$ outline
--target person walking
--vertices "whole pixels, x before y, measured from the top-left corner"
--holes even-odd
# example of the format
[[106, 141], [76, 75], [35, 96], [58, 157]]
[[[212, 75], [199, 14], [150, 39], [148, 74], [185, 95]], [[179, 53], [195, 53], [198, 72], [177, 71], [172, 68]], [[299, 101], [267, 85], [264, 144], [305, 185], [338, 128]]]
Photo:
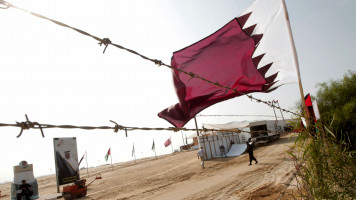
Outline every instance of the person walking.
[[198, 160], [200, 157], [201, 163], [201, 167], [204, 168], [205, 168], [204, 165], [205, 155], [205, 151], [202, 146], [201, 148], [198, 152], [197, 155], [198, 153]]
[[246, 141], [247, 149], [248, 154], [249, 152], [249, 158], [250, 162], [249, 165], [252, 165], [252, 160], [256, 161], [255, 162], [256, 165], [258, 162], [256, 158], [254, 157], [253, 152], [253, 142], [251, 142], [251, 138], [248, 139], [250, 140]]
[[225, 150], [225, 148], [221, 143], [219, 147], [221, 154], [221, 156], [226, 158], [227, 156]]

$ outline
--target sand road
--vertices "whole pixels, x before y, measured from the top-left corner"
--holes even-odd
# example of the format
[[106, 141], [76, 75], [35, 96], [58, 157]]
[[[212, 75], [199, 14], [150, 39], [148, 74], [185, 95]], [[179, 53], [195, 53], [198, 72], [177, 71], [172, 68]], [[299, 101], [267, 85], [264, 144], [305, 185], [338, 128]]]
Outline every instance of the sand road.
[[[128, 199], [132, 200], [151, 199], [199, 199], [203, 200], [212, 199], [294, 199], [292, 194], [296, 195], [296, 188], [292, 186], [287, 187], [286, 184], [292, 180], [293, 176], [294, 162], [286, 152], [291, 149], [294, 138], [287, 135], [282, 137], [278, 140], [265, 146], [257, 147], [254, 152], [255, 156], [260, 163], [248, 167], [248, 154], [243, 154], [238, 157], [220, 158], [207, 161], [203, 170], [200, 166], [200, 162], [197, 157], [197, 151], [180, 152], [155, 158], [149, 158], [137, 161], [137, 163], [131, 162], [115, 164], [112, 170], [109, 165], [89, 169], [89, 178], [86, 177], [86, 170], [81, 171], [82, 176], [89, 182], [94, 179], [95, 175], [101, 174], [102, 179], [95, 181], [88, 189], [87, 196], [80, 199], [116, 199], [121, 200]], [[37, 178], [41, 199], [49, 199], [50, 196], [56, 196], [56, 186], [55, 175]], [[0, 185], [0, 189], [5, 198], [9, 199], [10, 187], [10, 183]]]

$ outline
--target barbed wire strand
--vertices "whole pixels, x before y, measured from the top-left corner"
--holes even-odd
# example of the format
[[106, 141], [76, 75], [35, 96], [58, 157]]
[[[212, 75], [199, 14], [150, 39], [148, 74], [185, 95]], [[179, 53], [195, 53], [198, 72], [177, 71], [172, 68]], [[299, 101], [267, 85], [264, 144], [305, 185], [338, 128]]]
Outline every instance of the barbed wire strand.
[[[251, 117], [249, 116], [254, 117], [274, 117], [272, 118], [276, 117], [272, 115], [232, 115], [234, 114], [230, 115], [208, 115], [200, 114], [195, 116], [200, 117], [236, 117], [234, 116], [241, 117]], [[281, 118], [283, 117], [278, 117], [277, 115], [277, 118]]]
[[282, 111], [290, 113], [294, 115], [301, 116], [301, 115], [291, 111], [284, 109], [269, 102], [253, 97], [252, 95], [241, 92], [236, 89], [221, 85], [217, 81], [215, 82], [206, 79], [192, 72], [188, 72], [180, 69], [175, 68], [162, 62], [161, 60], [153, 59], [152, 59], [141, 54], [133, 50], [129, 49], [117, 44], [113, 43], [107, 38], [102, 39], [98, 37], [92, 35], [86, 32], [74, 27], [68, 25], [58, 21], [48, 18], [44, 16], [27, 10], [14, 5], [3, 0], [0, 0], [0, 4], [3, 4], [6, 8], [10, 7], [19, 9], [32, 15], [43, 19], [48, 20], [56, 24], [64, 27], [69, 28], [82, 34], [91, 37], [99, 42], [100, 47], [103, 43], [105, 47], [103, 53], [105, 53], [106, 48], [107, 50], [108, 45], [112, 45], [118, 48], [125, 50], [142, 58], [146, 60], [148, 60], [154, 63], [159, 66], [165, 66], [171, 69], [185, 74], [190, 76], [192, 78], [190, 79], [197, 78], [204, 81], [219, 87], [227, 89], [239, 94], [244, 95], [251, 99], [251, 101], [254, 100], [258, 103], [263, 103], [267, 105], [268, 106], [273, 107]]
[[139, 127], [129, 127], [120, 125], [114, 121], [110, 120], [110, 122], [114, 123], [116, 125], [114, 127], [110, 126], [86, 126], [64, 125], [57, 125], [45, 124], [41, 124], [37, 122], [31, 122], [28, 118], [26, 113], [25, 118], [26, 116], [26, 121], [24, 122], [16, 122], [16, 124], [14, 124], [0, 123], [0, 127], [18, 127], [22, 129], [17, 137], [18, 138], [23, 134], [23, 130], [36, 129], [40, 129], [43, 138], [44, 137], [45, 137], [43, 130], [44, 129], [54, 128], [71, 129], [77, 129], [92, 130], [97, 129], [106, 130], [110, 129], [117, 133], [120, 130], [124, 130], [127, 138], [128, 136], [127, 131], [141, 130], [150, 131], [172, 131], [176, 132], [183, 131], [195, 131], [197, 130], [201, 132], [220, 132], [222, 131], [227, 132], [231, 131], [241, 133], [247, 133], [251, 134], [256, 133], [262, 133], [267, 131], [247, 131], [242, 129], [244, 128], [238, 129], [240, 128], [224, 129], [225, 130], [217, 129], [209, 129], [202, 127], [204, 128], [199, 129], [179, 128], [175, 127], [161, 128]]

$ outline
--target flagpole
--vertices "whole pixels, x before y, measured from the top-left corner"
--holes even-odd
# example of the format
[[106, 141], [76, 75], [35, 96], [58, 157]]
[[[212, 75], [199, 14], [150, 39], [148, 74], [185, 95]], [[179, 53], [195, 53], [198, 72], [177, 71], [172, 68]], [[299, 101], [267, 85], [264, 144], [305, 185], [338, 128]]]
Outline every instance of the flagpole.
[[111, 164], [112, 170], [113, 171], [112, 156], [110, 151]]
[[197, 137], [199, 137], [199, 133], [198, 128], [196, 117], [194, 117], [196, 129], [197, 135]]
[[181, 129], [181, 133], [183, 144], [184, 145], [185, 145], [184, 140], [183, 133]]
[[89, 179], [88, 165], [87, 155], [87, 151], [85, 151], [86, 157], [87, 171], [87, 175]]
[[154, 140], [153, 138], [154, 147], [155, 153], [155, 159], [156, 157], [156, 150]]
[[[273, 109], [275, 117], [275, 131], [277, 131], [277, 123], [278, 123], [276, 114], [275, 109], [275, 107], [273, 106]], [[274, 104], [274, 99], [273, 101], [272, 99], [272, 105], [275, 105]]]
[[133, 144], [133, 152], [135, 160], [135, 165], [136, 163], [136, 156], [135, 152], [134, 143]]
[[296, 49], [295, 44], [293, 37], [290, 23], [289, 16], [286, 5], [285, 0], [282, 0], [283, 8], [284, 8], [285, 16], [287, 23], [288, 30], [290, 41], [292, 45], [294, 60], [296, 66], [298, 79], [299, 86], [301, 98], [303, 109], [303, 113], [302, 113], [304, 117], [308, 117], [305, 115], [307, 114], [306, 110], [306, 106], [305, 104], [303, 88], [302, 86], [300, 74], [299, 63]]
[[172, 152], [173, 154], [173, 149], [171, 137], [170, 135], [170, 140], [171, 144], [170, 144], [172, 148]]

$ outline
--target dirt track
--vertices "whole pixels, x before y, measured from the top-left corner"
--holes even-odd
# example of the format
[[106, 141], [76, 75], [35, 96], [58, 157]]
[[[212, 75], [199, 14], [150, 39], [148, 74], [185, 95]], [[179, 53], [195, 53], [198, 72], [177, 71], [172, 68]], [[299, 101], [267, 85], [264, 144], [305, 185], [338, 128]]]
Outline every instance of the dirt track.
[[[141, 160], [136, 163], [132, 162], [114, 165], [113, 172], [110, 165], [89, 169], [90, 177], [86, 179], [89, 182], [94, 179], [96, 174], [101, 174], [103, 179], [98, 180], [91, 185], [88, 190], [87, 196], [80, 199], [132, 199], [134, 200], [143, 199], [228, 199], [293, 199], [292, 194], [296, 195], [296, 189], [291, 186], [288, 187], [286, 194], [286, 184], [291, 180], [293, 168], [293, 161], [286, 152], [294, 142], [293, 138], [289, 139], [287, 135], [268, 145], [256, 148], [254, 153], [259, 163], [248, 167], [248, 155], [244, 154], [238, 157], [214, 159], [206, 162], [206, 168], [202, 169], [196, 155], [197, 151], [182, 152], [169, 155]], [[41, 199], [45, 199], [50, 196], [56, 196], [56, 185], [55, 176], [37, 178]], [[0, 188], [2, 195], [9, 197], [10, 189], [10, 184], [2, 184]], [[86, 169], [80, 173], [86, 178]]]

